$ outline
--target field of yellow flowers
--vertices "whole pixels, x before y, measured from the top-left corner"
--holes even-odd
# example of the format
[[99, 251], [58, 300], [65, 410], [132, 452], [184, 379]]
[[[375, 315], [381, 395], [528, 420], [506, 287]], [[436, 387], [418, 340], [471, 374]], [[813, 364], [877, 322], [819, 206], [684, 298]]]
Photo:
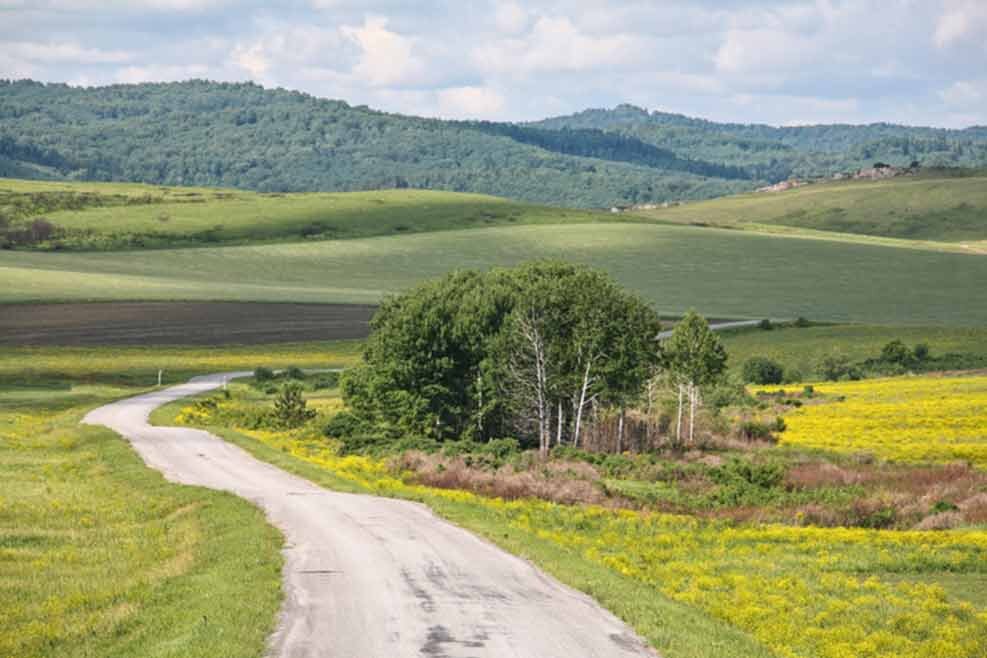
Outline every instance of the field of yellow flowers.
[[[419, 500], [438, 508], [451, 502], [497, 521], [484, 527], [508, 528], [554, 546], [559, 555], [572, 555], [646, 588], [654, 598], [664, 597], [696, 609], [754, 638], [771, 655], [794, 658], [978, 658], [987, 655], [987, 610], [978, 599], [945, 589], [934, 581], [939, 574], [962, 574], [974, 588], [987, 583], [987, 532], [975, 530], [944, 533], [811, 528], [776, 525], [740, 526], [688, 517], [585, 506], [565, 506], [534, 500], [508, 501], [481, 497], [467, 492], [430, 488], [406, 482], [383, 462], [360, 456], [339, 456], [323, 437], [302, 432], [279, 432], [239, 429], [238, 433], [273, 449], [271, 454], [284, 455], [325, 470], [360, 491]], [[195, 407], [186, 407], [178, 417], [189, 424], [208, 422]], [[682, 654], [660, 646], [669, 658]]]
[[969, 461], [980, 467], [987, 467], [987, 376], [907, 377], [820, 384], [814, 386], [815, 391], [838, 400], [826, 403], [806, 405], [786, 415], [787, 430], [781, 434], [781, 443], [841, 452], [868, 452], [887, 459], [912, 462], [945, 462], [961, 460]]

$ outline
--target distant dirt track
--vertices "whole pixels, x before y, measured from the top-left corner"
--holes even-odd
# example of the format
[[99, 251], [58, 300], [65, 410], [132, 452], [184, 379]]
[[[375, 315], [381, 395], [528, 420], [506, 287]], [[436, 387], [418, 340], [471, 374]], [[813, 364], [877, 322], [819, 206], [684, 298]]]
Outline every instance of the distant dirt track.
[[154, 345], [201, 345], [252, 344], [364, 338], [369, 334], [369, 321], [377, 307], [369, 305], [272, 303], [190, 302], [116, 302], [27, 305], [0, 305], [0, 345], [16, 346]]

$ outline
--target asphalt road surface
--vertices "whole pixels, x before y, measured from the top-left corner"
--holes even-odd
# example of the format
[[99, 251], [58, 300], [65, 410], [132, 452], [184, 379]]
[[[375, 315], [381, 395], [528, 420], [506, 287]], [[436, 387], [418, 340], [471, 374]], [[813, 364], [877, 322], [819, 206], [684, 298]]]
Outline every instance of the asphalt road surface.
[[287, 658], [316, 657], [363, 658], [439, 657], [610, 658], [656, 656], [629, 628], [585, 595], [567, 588], [524, 561], [435, 516], [426, 507], [411, 502], [329, 491], [256, 459], [239, 448], [201, 430], [150, 426], [146, 419], [157, 406], [220, 386], [224, 379], [244, 372], [194, 378], [189, 383], [106, 405], [90, 412], [83, 422], [108, 426], [129, 440], [148, 465], [164, 473], [171, 481], [229, 491], [257, 504], [286, 536], [284, 580], [286, 595], [279, 626], [271, 641], [271, 655]]

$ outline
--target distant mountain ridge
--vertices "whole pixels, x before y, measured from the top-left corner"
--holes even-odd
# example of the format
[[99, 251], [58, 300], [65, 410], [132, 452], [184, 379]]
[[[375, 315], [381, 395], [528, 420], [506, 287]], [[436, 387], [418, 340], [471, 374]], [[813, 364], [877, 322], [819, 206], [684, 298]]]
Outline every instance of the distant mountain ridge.
[[793, 176], [818, 177], [870, 166], [877, 160], [905, 167], [916, 159], [925, 167], [982, 167], [987, 165], [987, 126], [975, 126], [960, 130], [879, 123], [864, 125], [837, 124], [782, 127], [758, 124], [720, 123], [673, 113], [651, 111], [629, 104], [622, 104], [612, 109], [588, 109], [574, 114], [550, 118], [524, 125], [555, 130], [574, 130], [597, 129], [630, 137], [678, 154], [687, 152], [705, 160], [744, 168], [753, 176], [773, 181]]
[[710, 198], [748, 190], [795, 175], [822, 175], [879, 160], [896, 163], [911, 156], [948, 166], [987, 165], [987, 129], [973, 129], [961, 136], [931, 129], [852, 127], [819, 127], [818, 131], [714, 123], [622, 105], [612, 110], [593, 110], [528, 124], [430, 119], [386, 113], [282, 89], [267, 89], [252, 83], [219, 83], [200, 80], [84, 88], [22, 80], [0, 82], [0, 176], [235, 187], [271, 192], [304, 191], [343, 191], [401, 187], [484, 193], [549, 204], [586, 207]]

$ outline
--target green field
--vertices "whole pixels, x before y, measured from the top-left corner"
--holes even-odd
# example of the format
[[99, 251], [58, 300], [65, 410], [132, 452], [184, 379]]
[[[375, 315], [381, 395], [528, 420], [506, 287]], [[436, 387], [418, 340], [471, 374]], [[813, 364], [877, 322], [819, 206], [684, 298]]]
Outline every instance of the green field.
[[778, 231], [779, 227], [931, 242], [964, 243], [972, 250], [987, 251], [987, 175], [982, 174], [965, 176], [929, 175], [902, 177], [877, 181], [843, 181], [814, 184], [779, 193], [752, 193], [651, 211], [635, 213], [652, 220], [729, 227], [739, 227], [763, 231]]
[[729, 354], [729, 366], [739, 368], [747, 359], [757, 356], [767, 357], [783, 365], [786, 371], [801, 373], [810, 379], [819, 363], [824, 357], [839, 354], [855, 362], [878, 357], [883, 346], [893, 340], [902, 340], [910, 349], [921, 342], [929, 345], [931, 356], [940, 357], [949, 353], [971, 355], [987, 361], [987, 327], [927, 327], [877, 326], [844, 324], [780, 329], [769, 331], [757, 329], [731, 330], [723, 333], [722, 337]]
[[415, 190], [384, 190], [371, 192], [268, 194], [236, 190], [168, 187], [118, 183], [62, 183], [0, 179], [0, 214], [5, 212], [20, 224], [43, 216], [67, 235], [51, 240], [68, 249], [101, 250], [129, 247], [160, 247], [323, 239], [339, 239], [500, 225], [585, 222], [608, 217], [602, 213], [535, 205], [484, 195]]
[[266, 523], [262, 513], [248, 503], [224, 493], [172, 484], [146, 467], [120, 438], [105, 429], [78, 425], [86, 410], [117, 397], [139, 393], [139, 389], [101, 386], [78, 386], [64, 390], [0, 390], [0, 655], [12, 658], [67, 657], [250, 657], [262, 654], [280, 602], [281, 535]]
[[501, 227], [338, 241], [234, 247], [93, 253], [0, 252], [0, 302], [107, 300], [208, 300], [342, 302], [370, 302], [456, 268], [484, 268], [511, 265], [536, 258], [560, 258], [599, 267], [655, 304], [662, 314], [674, 314], [692, 307], [712, 317], [807, 317], [820, 320], [929, 325], [987, 325], [987, 260], [978, 256], [860, 244], [759, 235], [755, 233], [691, 227], [615, 223], [583, 225]]
[[153, 657], [158, 658], [212, 657], [249, 658], [263, 655], [281, 599], [281, 536], [254, 506], [229, 494], [166, 482], [160, 474], [145, 467], [127, 443], [108, 429], [78, 424], [88, 410], [120, 398], [145, 392], [156, 380], [157, 368], [166, 368], [165, 382], [183, 381], [193, 375], [229, 370], [251, 370], [257, 366], [343, 367], [355, 360], [358, 343], [326, 343], [317, 344], [210, 348], [6, 348], [0, 349], [0, 656], [15, 658]]

